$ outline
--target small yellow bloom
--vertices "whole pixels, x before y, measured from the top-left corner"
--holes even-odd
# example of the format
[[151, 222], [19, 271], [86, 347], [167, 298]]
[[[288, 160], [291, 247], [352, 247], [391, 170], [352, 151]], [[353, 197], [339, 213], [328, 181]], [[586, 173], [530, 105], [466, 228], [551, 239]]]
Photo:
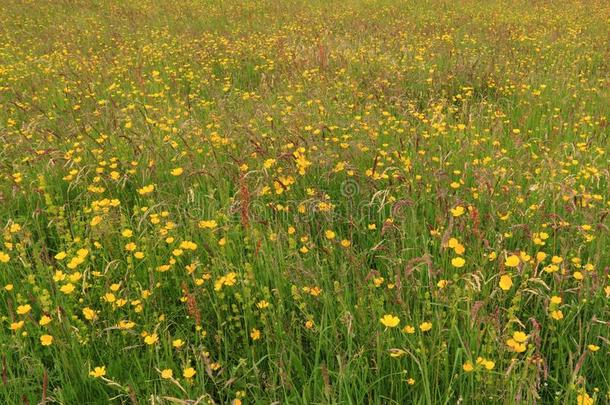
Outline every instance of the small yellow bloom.
[[97, 315], [95, 311], [88, 307], [84, 307], [86, 308], [83, 308], [82, 312], [85, 318], [86, 319], [90, 321], [95, 320], [97, 317]]
[[151, 184], [138, 189], [137, 188], [137, 192], [141, 195], [146, 195], [151, 193], [154, 191], [155, 187], [153, 184]]
[[551, 312], [551, 317], [555, 320], [559, 320], [563, 319], [564, 316], [562, 311], [560, 310], [555, 310]]
[[158, 335], [155, 333], [151, 334], [144, 337], [144, 342], [148, 345], [153, 345], [158, 342]]
[[385, 314], [380, 320], [381, 323], [385, 326], [390, 328], [394, 328], [395, 327], [400, 323], [400, 319], [398, 317], [391, 314]]
[[451, 213], [453, 217], [458, 217], [464, 214], [465, 210], [463, 206], [458, 206], [456, 207], [451, 209]]
[[29, 313], [31, 309], [31, 306], [28, 304], [24, 304], [26, 305], [21, 305], [17, 307], [17, 311], [16, 309], [17, 314], [22, 315]]
[[472, 372], [474, 369], [474, 367], [472, 363], [468, 361], [469, 362], [464, 363], [462, 367], [465, 372]]
[[164, 379], [171, 379], [173, 376], [173, 371], [170, 369], [165, 369], [161, 371], [161, 377]]
[[95, 367], [93, 371], [90, 371], [89, 375], [95, 378], [102, 377], [106, 375], [106, 370], [105, 366], [101, 366], [99, 367]]
[[14, 331], [18, 330], [22, 328], [24, 324], [24, 323], [23, 319], [22, 321], [14, 322], [10, 324], [10, 329]]
[[202, 220], [198, 222], [198, 227], [204, 229], [213, 229], [217, 227], [217, 222], [214, 220]]
[[594, 400], [594, 399], [589, 396], [587, 392], [583, 389], [581, 393], [577, 396], [577, 405], [593, 405], [595, 401]]
[[432, 329], [432, 325], [433, 326], [431, 322], [424, 322], [420, 324], [419, 327], [422, 332], [426, 332]]
[[505, 274], [500, 277], [499, 286], [503, 291], [507, 291], [510, 290], [513, 284], [512, 279], [510, 276]]
[[92, 227], [96, 226], [102, 222], [102, 217], [100, 216], [94, 216], [91, 221], [90, 224]]
[[44, 334], [46, 335], [44, 335], [40, 336], [40, 339], [41, 345], [45, 346], [49, 346], [52, 344], [53, 340], [53, 336]]
[[508, 267], [516, 267], [519, 265], [520, 261], [519, 256], [515, 255], [511, 255], [507, 257], [505, 261], [505, 265]]
[[188, 379], [192, 378], [196, 373], [196, 371], [194, 368], [190, 367], [186, 368], [185, 368], [183, 372], [183, 376]]
[[251, 332], [250, 331], [250, 336], [253, 341], [259, 340], [261, 336], [261, 333], [259, 329], [253, 328]]
[[172, 176], [178, 176], [182, 175], [184, 171], [183, 168], [179, 167], [172, 169], [170, 172]]
[[8, 263], [10, 259], [10, 256], [6, 253], [2, 251], [0, 251], [0, 262], [4, 263]]
[[451, 260], [451, 263], [454, 267], [459, 268], [463, 267], [464, 266], [466, 261], [461, 257], [456, 257]]
[[536, 254], [536, 258], [537, 262], [541, 262], [545, 260], [547, 256], [548, 255], [544, 252], [541, 251]]
[[52, 320], [49, 316], [45, 315], [44, 315], [40, 318], [39, 323], [40, 326], [45, 326], [51, 322]]
[[395, 348], [393, 348], [389, 350], [391, 358], [399, 358], [405, 355], [407, 352], [401, 349]]

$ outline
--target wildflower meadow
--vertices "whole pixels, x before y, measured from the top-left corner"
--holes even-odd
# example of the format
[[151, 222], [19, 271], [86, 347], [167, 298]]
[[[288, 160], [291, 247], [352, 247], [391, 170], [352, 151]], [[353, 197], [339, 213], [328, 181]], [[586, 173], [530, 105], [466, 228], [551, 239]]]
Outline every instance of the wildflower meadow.
[[2, 0], [0, 10], [0, 404], [154, 404], [568, 404], [610, 404], [610, 1], [598, 0]]

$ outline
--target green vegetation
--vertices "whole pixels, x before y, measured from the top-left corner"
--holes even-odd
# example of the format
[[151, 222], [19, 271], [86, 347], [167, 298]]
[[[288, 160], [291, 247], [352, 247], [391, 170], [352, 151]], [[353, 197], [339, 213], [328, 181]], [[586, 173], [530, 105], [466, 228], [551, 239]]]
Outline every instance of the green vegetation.
[[294, 1], [4, 0], [0, 6], [0, 315], [0, 404], [15, 404], [427, 404], [610, 404], [610, 182], [610, 47], [610, 3], [605, 1], [399, 0]]

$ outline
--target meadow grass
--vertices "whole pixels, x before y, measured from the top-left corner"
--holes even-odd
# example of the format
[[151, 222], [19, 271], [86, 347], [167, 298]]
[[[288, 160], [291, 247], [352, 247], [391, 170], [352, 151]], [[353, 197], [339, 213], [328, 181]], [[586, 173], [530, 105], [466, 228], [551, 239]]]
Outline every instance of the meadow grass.
[[281, 1], [141, 0], [4, 0], [0, 6], [0, 245], [0, 404], [286, 404], [610, 404], [610, 244], [609, 227], [610, 4], [604, 1], [412, 0]]

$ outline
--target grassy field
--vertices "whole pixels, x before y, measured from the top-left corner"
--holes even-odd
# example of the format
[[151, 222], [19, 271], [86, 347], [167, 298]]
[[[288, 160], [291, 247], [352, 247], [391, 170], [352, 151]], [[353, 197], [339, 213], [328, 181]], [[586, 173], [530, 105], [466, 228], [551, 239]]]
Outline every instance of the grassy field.
[[607, 1], [503, 0], [368, 0], [322, 1], [3, 0], [0, 5], [0, 348], [0, 404], [16, 404], [574, 404], [610, 404], [610, 5]]

